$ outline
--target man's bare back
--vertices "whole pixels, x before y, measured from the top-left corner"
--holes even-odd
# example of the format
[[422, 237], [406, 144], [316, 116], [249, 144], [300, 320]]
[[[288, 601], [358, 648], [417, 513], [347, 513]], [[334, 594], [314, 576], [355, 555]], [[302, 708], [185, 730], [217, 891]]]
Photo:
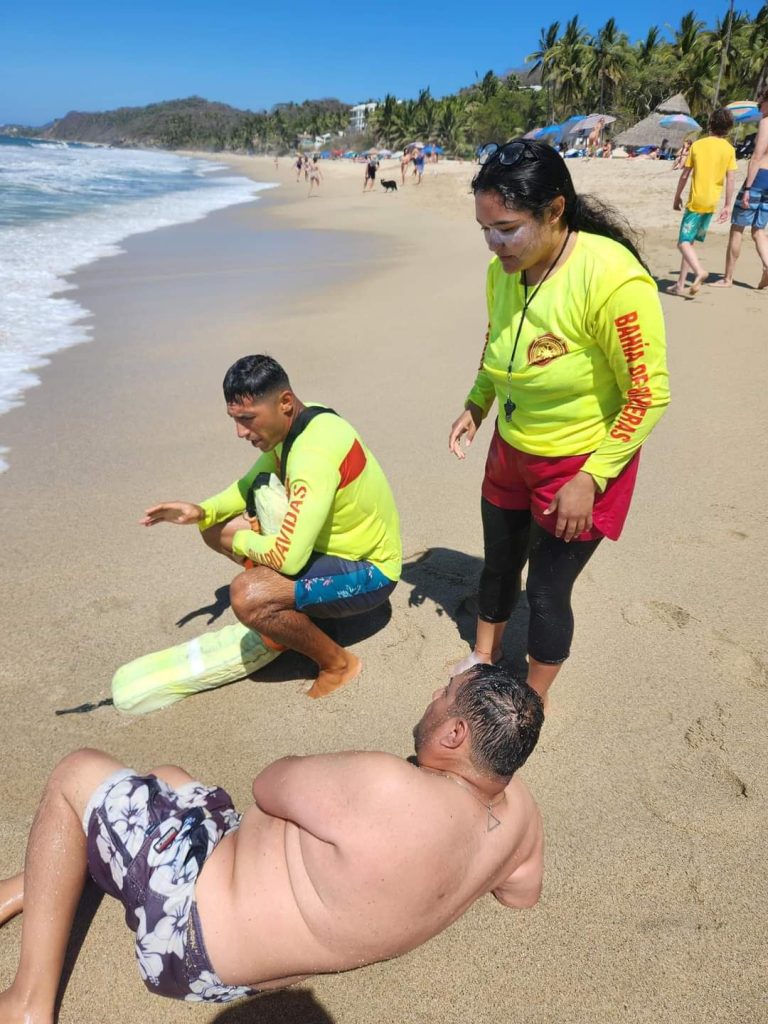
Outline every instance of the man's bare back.
[[477, 665], [438, 690], [414, 730], [416, 764], [385, 753], [357, 752], [280, 759], [262, 771], [253, 782], [254, 803], [239, 820], [224, 789], [197, 784], [183, 769], [167, 765], [142, 777], [99, 751], [80, 751], [64, 759], [52, 773], [30, 833], [23, 872], [0, 882], [0, 924], [21, 911], [25, 914], [19, 967], [13, 985], [0, 995], [0, 1024], [51, 1024], [67, 943], [88, 868], [96, 884], [122, 903], [135, 940], [139, 970], [149, 990], [176, 999], [223, 1002], [250, 994], [254, 989], [279, 988], [308, 975], [348, 970], [410, 951], [455, 921], [479, 897], [491, 891], [507, 907], [532, 907], [538, 899], [542, 877], [543, 833], [539, 812], [525, 785], [513, 776], [535, 747], [544, 714], [537, 694], [497, 666]]
[[255, 806], [246, 811], [239, 829], [220, 842], [198, 881], [196, 893], [208, 954], [224, 983], [285, 984], [309, 974], [343, 971], [400, 955], [426, 941], [460, 917], [477, 898], [491, 891], [509, 907], [530, 907], [536, 902], [541, 886], [543, 834], [540, 816], [528, 789], [514, 777], [491, 812], [500, 823], [488, 832], [489, 808], [451, 777], [425, 770], [385, 753], [354, 753], [285, 759], [270, 766], [254, 783]]

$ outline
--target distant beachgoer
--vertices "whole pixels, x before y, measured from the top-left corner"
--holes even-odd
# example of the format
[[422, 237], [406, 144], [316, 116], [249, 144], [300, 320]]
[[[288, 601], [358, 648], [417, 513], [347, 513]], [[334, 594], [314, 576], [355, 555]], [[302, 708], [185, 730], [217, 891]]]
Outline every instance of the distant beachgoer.
[[673, 170], [680, 170], [684, 168], [691, 148], [692, 140], [686, 138], [673, 164]]
[[302, 172], [304, 168], [304, 159], [302, 155], [299, 155], [296, 160], [295, 167], [296, 165], [297, 176], [296, 180], [298, 184], [300, 181]]
[[[694, 297], [708, 276], [694, 249], [694, 243], [704, 241], [725, 181], [725, 199], [716, 223], [724, 223], [729, 217], [733, 198], [735, 174], [737, 167], [735, 149], [725, 137], [733, 127], [733, 117], [729, 110], [721, 107], [710, 116], [707, 136], [693, 143], [680, 176], [672, 207], [676, 212], [683, 208], [682, 194], [690, 176], [691, 191], [680, 226], [678, 248], [682, 257], [681, 266], [677, 282], [666, 289], [672, 295]], [[694, 273], [694, 280], [689, 290], [685, 290], [689, 271]]]
[[404, 185], [406, 172], [407, 169], [412, 160], [412, 150], [407, 152], [404, 152], [400, 162], [401, 180], [401, 184]]
[[[293, 391], [284, 369], [269, 356], [255, 355], [240, 358], [225, 374], [223, 387], [228, 416], [234, 421], [237, 435], [262, 453], [243, 478], [200, 504], [183, 501], [164, 502], [147, 509], [140, 523], [145, 526], [165, 523], [199, 526], [204, 544], [237, 563], [241, 570], [230, 586], [231, 609], [240, 621], [285, 648], [295, 649], [318, 664], [320, 672], [308, 695], [314, 698], [327, 695], [358, 676], [363, 665], [353, 653], [341, 647], [315, 624], [315, 619], [335, 619], [366, 612], [387, 602], [401, 572], [401, 544], [397, 509], [385, 474], [352, 426], [331, 410], [304, 405]], [[278, 475], [290, 504], [277, 534], [260, 534], [247, 511], [252, 486], [261, 473]]]
[[367, 159], [365, 171], [363, 191], [370, 190], [374, 190], [376, 175], [378, 167], [378, 161], [375, 155], [371, 154]]
[[756, 100], [761, 116], [753, 153], [748, 165], [746, 179], [736, 198], [733, 209], [724, 276], [719, 282], [713, 282], [713, 287], [728, 287], [732, 286], [735, 267], [740, 254], [745, 230], [748, 226], [762, 264], [762, 276], [756, 288], [761, 289], [768, 288], [768, 89], [758, 96]]
[[[477, 900], [490, 892], [505, 908], [531, 908], [539, 900], [543, 870], [543, 829], [540, 813], [529, 790], [515, 774], [535, 748], [543, 719], [541, 702], [531, 689], [499, 668], [480, 667], [438, 689], [414, 730], [415, 761], [381, 752], [349, 752], [280, 758], [252, 780], [253, 803], [240, 816], [226, 790], [197, 782], [182, 768], [167, 765], [140, 775], [98, 750], [82, 750], [62, 759], [49, 778], [29, 836], [23, 872], [0, 882], [0, 924], [23, 912], [19, 967], [12, 985], [0, 994], [0, 1021], [52, 1022], [71, 927], [88, 872], [98, 887], [123, 905], [127, 925], [134, 932], [137, 966], [148, 992], [190, 1002], [222, 1003], [296, 983], [306, 977], [348, 971], [407, 953], [453, 924]], [[125, 1018], [117, 1004], [95, 1012], [104, 1020]]]
[[607, 140], [604, 145], [601, 156], [605, 159], [610, 159], [613, 154], [613, 145], [611, 141]]
[[460, 459], [495, 404], [497, 414], [486, 465], [481, 504], [485, 557], [480, 583], [474, 650], [452, 670], [459, 674], [475, 663], [500, 660], [505, 628], [520, 595], [522, 569], [528, 561], [528, 683], [543, 699], [569, 655], [574, 626], [570, 595], [576, 580], [605, 536], [618, 540], [631, 502], [641, 447], [669, 403], [664, 323], [656, 286], [638, 253], [627, 225], [611, 210], [591, 197], [576, 194], [566, 162], [547, 144], [518, 139], [501, 146], [493, 143], [485, 148], [485, 160], [472, 183], [477, 218], [493, 256], [488, 269], [486, 291], [489, 325], [478, 374], [449, 435], [449, 450]]
[[590, 133], [587, 142], [587, 155], [589, 158], [596, 156], [598, 148], [602, 145], [602, 135], [605, 125], [605, 117], [600, 117]]
[[413, 157], [414, 173], [417, 178], [417, 185], [421, 183], [423, 177], [425, 160], [425, 155], [423, 149], [417, 149]]
[[275, 154], [274, 159], [274, 166], [276, 170], [278, 170], [279, 162], [278, 156], [279, 155]]
[[317, 156], [308, 161], [309, 167], [309, 188], [308, 197], [312, 197], [313, 191], [317, 190], [315, 194], [319, 194], [319, 188], [322, 176]]

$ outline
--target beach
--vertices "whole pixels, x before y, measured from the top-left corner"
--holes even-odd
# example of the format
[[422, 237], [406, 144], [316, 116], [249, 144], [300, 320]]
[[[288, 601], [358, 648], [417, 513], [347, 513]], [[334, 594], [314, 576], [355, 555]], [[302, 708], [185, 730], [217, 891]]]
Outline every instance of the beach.
[[[0, 643], [5, 710], [0, 727], [4, 769], [0, 783], [0, 877], [17, 872], [42, 785], [59, 757], [80, 746], [98, 747], [139, 769], [175, 762], [248, 805], [252, 778], [266, 763], [288, 754], [364, 748], [411, 754], [411, 728], [471, 637], [473, 600], [483, 556], [478, 494], [492, 425], [487, 421], [464, 463], [448, 455], [447, 436], [474, 378], [486, 330], [484, 282], [488, 253], [474, 218], [469, 164], [444, 163], [420, 185], [363, 194], [363, 165], [325, 163], [319, 195], [310, 199], [290, 160], [227, 157], [236, 173], [281, 185], [255, 203], [227, 207], [202, 220], [128, 238], [121, 254], [90, 264], [73, 277], [94, 340], [57, 353], [21, 406], [2, 417], [10, 468], [0, 478], [6, 601]], [[620, 543], [603, 543], [575, 589], [576, 633], [572, 656], [552, 691], [552, 706], [537, 749], [521, 773], [542, 808], [547, 840], [544, 895], [534, 910], [510, 911], [486, 896], [446, 932], [401, 959], [346, 974], [311, 979], [287, 991], [227, 1008], [158, 1002], [142, 986], [119, 906], [106, 899], [82, 945], [62, 1006], [60, 1024], [192, 1020], [222, 1024], [443, 1024], [513, 1020], [520, 1024], [755, 1022], [768, 1019], [765, 984], [765, 730], [768, 658], [761, 612], [766, 606], [766, 456], [763, 441], [767, 293], [740, 286], [724, 291], [704, 287], [693, 302], [664, 295], [673, 402], [645, 449], [632, 510]], [[109, 707], [58, 717], [54, 711], [105, 698], [119, 664], [234, 621], [226, 602], [229, 566], [205, 550], [192, 529], [137, 526], [144, 508], [162, 499], [202, 500], [242, 474], [252, 458], [226, 418], [220, 380], [231, 361], [248, 352], [269, 352], [284, 364], [300, 397], [332, 406], [358, 428], [391, 480], [401, 515], [405, 563], [388, 624], [352, 646], [365, 665], [362, 677], [324, 701], [304, 697], [311, 665], [285, 654], [260, 676], [185, 701], [145, 718], [123, 717]], [[570, 161], [577, 187], [613, 202], [645, 234], [644, 253], [663, 287], [679, 270], [673, 172], [667, 163], [639, 161]], [[17, 918], [0, 935], [0, 988], [12, 981], [22, 930]], [[722, 273], [728, 226], [714, 224], [702, 251], [707, 270]], [[761, 276], [753, 246], [747, 237], [735, 280], [753, 285]], [[506, 653], [519, 658], [525, 630], [524, 600], [507, 634]], [[379, 176], [401, 179], [394, 163]]]

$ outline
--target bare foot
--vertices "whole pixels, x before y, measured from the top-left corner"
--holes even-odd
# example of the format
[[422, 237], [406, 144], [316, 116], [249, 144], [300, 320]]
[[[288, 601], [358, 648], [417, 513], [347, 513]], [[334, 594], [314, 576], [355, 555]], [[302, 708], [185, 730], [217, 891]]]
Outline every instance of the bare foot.
[[711, 287], [720, 288], [728, 288], [732, 287], [733, 281], [723, 277], [721, 280], [715, 281], [711, 283]]
[[690, 288], [689, 292], [690, 296], [695, 296], [700, 290], [702, 285], [705, 281], [709, 274], [705, 274], [697, 276], [694, 280]]
[[757, 286], [757, 290], [762, 290], [768, 287], [768, 268], [764, 268], [761, 279]]
[[685, 289], [681, 289], [676, 285], [671, 285], [666, 288], [666, 292], [669, 294], [674, 295], [681, 297], [687, 297], [688, 293]]
[[501, 658], [502, 654], [501, 650], [494, 651], [489, 655], [483, 652], [479, 652], [474, 648], [466, 657], [456, 664], [449, 670], [451, 678], [462, 674], [474, 666], [480, 664], [496, 664]]
[[350, 652], [345, 651], [346, 661], [346, 666], [339, 671], [322, 670], [307, 693], [308, 697], [315, 699], [327, 696], [358, 677], [362, 671], [363, 665], [360, 659]]

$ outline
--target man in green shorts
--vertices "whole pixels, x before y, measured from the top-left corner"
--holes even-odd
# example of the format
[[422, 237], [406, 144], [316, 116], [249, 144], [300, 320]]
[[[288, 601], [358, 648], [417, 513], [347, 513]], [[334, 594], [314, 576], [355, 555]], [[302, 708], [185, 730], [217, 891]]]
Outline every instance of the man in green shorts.
[[[694, 243], [704, 241], [725, 181], [726, 191], [724, 206], [717, 219], [718, 224], [728, 221], [733, 198], [735, 174], [737, 167], [734, 147], [725, 138], [733, 126], [733, 116], [727, 109], [722, 108], [713, 112], [709, 121], [709, 135], [693, 143], [679, 180], [673, 204], [675, 210], [682, 210], [682, 194], [690, 176], [691, 191], [680, 228], [678, 246], [682, 259], [678, 281], [667, 289], [670, 294], [693, 297], [699, 290], [707, 275], [694, 250]], [[689, 270], [695, 277], [689, 291], [685, 289]]]
[[[401, 545], [398, 514], [391, 491], [381, 468], [352, 426], [331, 410], [299, 401], [282, 366], [266, 355], [242, 357], [227, 371], [223, 386], [228, 415], [235, 421], [237, 434], [263, 453], [246, 475], [215, 496], [197, 504], [179, 501], [164, 502], [147, 509], [141, 523], [148, 526], [161, 522], [198, 525], [206, 545], [246, 567], [230, 584], [231, 605], [238, 619], [278, 647], [296, 650], [318, 663], [320, 671], [308, 695], [323, 697], [358, 676], [363, 666], [358, 658], [338, 645], [314, 624], [312, 618], [340, 618], [370, 610], [388, 600], [401, 573]], [[272, 535], [262, 534], [247, 511], [252, 487], [260, 474], [276, 474], [285, 486], [287, 509], [278, 531]]]

